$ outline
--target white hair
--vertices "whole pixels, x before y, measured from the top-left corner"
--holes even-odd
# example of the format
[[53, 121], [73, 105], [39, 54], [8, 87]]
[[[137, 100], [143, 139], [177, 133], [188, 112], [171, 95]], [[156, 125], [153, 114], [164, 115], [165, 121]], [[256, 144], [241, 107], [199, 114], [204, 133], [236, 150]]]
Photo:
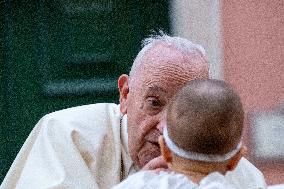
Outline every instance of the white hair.
[[168, 45], [177, 49], [182, 53], [186, 55], [190, 55], [199, 54], [207, 62], [206, 54], [205, 50], [201, 45], [195, 44], [185, 38], [175, 37], [170, 36], [161, 31], [159, 33], [161, 34], [157, 35], [153, 35], [148, 38], [144, 39], [142, 42], [142, 49], [138, 54], [135, 59], [130, 72], [129, 76], [132, 77], [135, 71], [140, 65], [142, 62], [141, 60], [148, 50], [157, 45], [158, 44], [163, 43]]

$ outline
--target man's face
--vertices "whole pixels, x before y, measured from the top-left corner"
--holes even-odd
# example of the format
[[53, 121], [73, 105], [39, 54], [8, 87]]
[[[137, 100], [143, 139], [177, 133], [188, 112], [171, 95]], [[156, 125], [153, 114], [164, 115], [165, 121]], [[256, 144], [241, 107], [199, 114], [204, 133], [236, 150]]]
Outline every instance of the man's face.
[[[180, 52], [173, 48], [160, 44], [149, 50], [142, 60], [143, 63], [132, 76], [128, 96], [127, 94], [126, 104], [128, 124], [128, 142], [130, 155], [135, 165], [141, 168], [151, 160], [156, 157], [160, 156], [160, 151], [158, 143], [158, 138], [162, 133], [161, 121], [164, 117], [165, 111], [169, 101], [179, 88], [189, 81], [196, 78], [205, 78], [209, 75], [206, 71], [202, 73], [199, 68], [192, 67], [188, 62], [189, 60], [183, 56]], [[201, 58], [191, 57], [196, 62]]]

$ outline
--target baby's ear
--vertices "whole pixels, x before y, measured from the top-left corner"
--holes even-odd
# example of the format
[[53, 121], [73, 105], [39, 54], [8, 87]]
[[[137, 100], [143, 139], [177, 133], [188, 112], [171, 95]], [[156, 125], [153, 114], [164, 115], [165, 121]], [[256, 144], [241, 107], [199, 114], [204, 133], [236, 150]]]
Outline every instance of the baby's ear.
[[162, 155], [167, 163], [172, 163], [172, 154], [170, 150], [166, 144], [163, 136], [159, 136], [159, 137], [158, 141], [160, 146], [161, 152]]
[[230, 159], [228, 164], [227, 165], [227, 170], [230, 171], [234, 170], [238, 164], [238, 163], [243, 156], [247, 153], [247, 149], [246, 146], [242, 146], [240, 150], [235, 156]]

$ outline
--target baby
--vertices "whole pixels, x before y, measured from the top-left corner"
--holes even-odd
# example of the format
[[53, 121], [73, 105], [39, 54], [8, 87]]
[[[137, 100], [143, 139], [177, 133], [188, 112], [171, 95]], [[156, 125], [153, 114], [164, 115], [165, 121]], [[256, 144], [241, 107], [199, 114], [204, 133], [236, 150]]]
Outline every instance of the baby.
[[234, 184], [226, 182], [225, 173], [234, 169], [245, 151], [245, 147], [241, 144], [244, 116], [242, 105], [239, 97], [233, 90], [233, 89], [224, 82], [219, 80], [196, 80], [190, 82], [179, 91], [172, 99], [167, 109], [166, 118], [163, 122], [163, 136], [160, 136], [159, 141], [161, 152], [168, 165], [170, 171], [162, 171], [158, 172], [150, 171], [141, 171], [131, 176], [113, 188], [114, 189], [137, 188], [170, 189], [181, 188], [201, 188], [205, 189], [214, 188], [235, 188]]

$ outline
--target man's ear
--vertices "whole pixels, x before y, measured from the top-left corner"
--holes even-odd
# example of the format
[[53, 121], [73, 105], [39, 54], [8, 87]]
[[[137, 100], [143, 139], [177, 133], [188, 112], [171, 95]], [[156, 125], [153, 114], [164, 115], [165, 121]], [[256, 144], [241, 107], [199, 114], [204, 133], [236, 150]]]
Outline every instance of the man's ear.
[[119, 77], [118, 81], [118, 85], [120, 96], [119, 100], [120, 102], [120, 110], [122, 114], [126, 114], [127, 112], [127, 96], [129, 92], [129, 82], [128, 80], [129, 76], [125, 74], [123, 74]]
[[238, 164], [238, 163], [243, 156], [247, 153], [247, 149], [246, 146], [242, 146], [240, 150], [235, 156], [230, 159], [228, 164], [227, 165], [227, 170], [230, 171], [234, 170]]
[[167, 163], [171, 163], [172, 161], [172, 154], [170, 150], [166, 144], [163, 136], [159, 136], [158, 141], [160, 146], [161, 152], [162, 155]]

